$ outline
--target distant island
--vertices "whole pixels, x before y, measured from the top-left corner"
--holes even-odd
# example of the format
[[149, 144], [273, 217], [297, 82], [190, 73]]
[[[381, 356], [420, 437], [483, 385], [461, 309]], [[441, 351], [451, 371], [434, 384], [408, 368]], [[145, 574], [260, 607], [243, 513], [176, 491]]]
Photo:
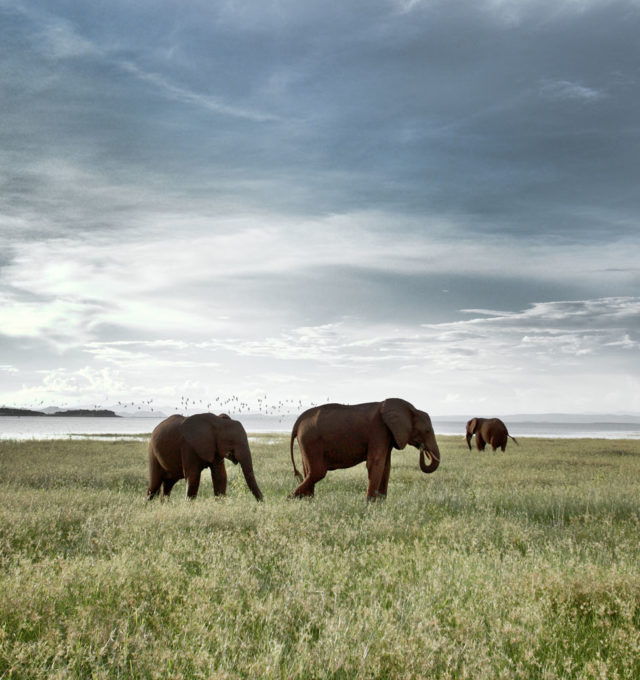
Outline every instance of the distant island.
[[26, 409], [1, 407], [0, 410], [0, 416], [15, 416], [46, 417], [107, 417], [120, 418], [114, 411], [108, 410], [75, 409], [71, 410], [57, 411], [52, 413], [48, 413]]

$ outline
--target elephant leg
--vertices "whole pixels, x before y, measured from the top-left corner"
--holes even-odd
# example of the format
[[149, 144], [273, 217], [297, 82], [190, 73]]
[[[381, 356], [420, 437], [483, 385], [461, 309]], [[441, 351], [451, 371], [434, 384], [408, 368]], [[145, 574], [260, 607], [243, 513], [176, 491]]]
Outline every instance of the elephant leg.
[[386, 459], [382, 477], [378, 491], [378, 496], [382, 497], [386, 497], [387, 493], [388, 482], [390, 474], [391, 454], [390, 451]]
[[309, 473], [298, 487], [291, 494], [293, 497], [314, 496], [314, 490], [315, 484], [326, 476], [326, 468], [324, 471], [311, 469]]
[[153, 455], [149, 455], [149, 485], [147, 491], [147, 500], [152, 500], [157, 494], [163, 482], [164, 471], [159, 464]]
[[179, 478], [174, 478], [170, 479], [165, 479], [163, 483], [163, 498], [169, 498], [173, 487], [178, 480], [179, 482]]
[[476, 445], [478, 450], [480, 451], [484, 451], [486, 444], [485, 440], [482, 437], [479, 433], [477, 434], [476, 435]]
[[303, 469], [305, 474], [304, 480], [294, 490], [291, 495], [293, 497], [313, 496], [315, 484], [326, 476], [327, 470], [321, 450], [317, 456], [309, 456], [302, 450]]
[[223, 496], [226, 494], [227, 482], [227, 475], [224, 460], [220, 459], [221, 460], [216, 460], [211, 468], [211, 474], [214, 492], [214, 496]]
[[367, 492], [367, 500], [373, 501], [378, 497], [381, 484], [384, 476], [386, 461], [390, 454], [386, 456], [378, 454], [372, 456], [368, 456], [367, 461], [368, 476], [369, 480]]
[[199, 487], [200, 481], [200, 470], [191, 472], [186, 478], [187, 480], [187, 490], [186, 495], [188, 499], [194, 499], [197, 495]]
[[194, 499], [197, 495], [200, 481], [202, 466], [198, 457], [194, 450], [188, 445], [185, 442], [182, 447], [181, 452], [183, 471], [183, 475], [187, 481], [187, 488], [186, 495], [188, 499]]

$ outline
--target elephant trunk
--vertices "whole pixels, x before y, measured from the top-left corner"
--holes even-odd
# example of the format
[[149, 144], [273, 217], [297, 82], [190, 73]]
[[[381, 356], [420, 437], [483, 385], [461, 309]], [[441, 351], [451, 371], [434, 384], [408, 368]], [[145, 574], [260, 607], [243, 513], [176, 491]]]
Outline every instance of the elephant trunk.
[[236, 458], [242, 469], [247, 485], [257, 500], [262, 501], [263, 499], [263, 495], [257, 483], [253, 470], [250, 452], [248, 450], [239, 455], [236, 451]]
[[472, 433], [468, 432], [466, 434], [466, 439], [467, 445], [469, 450], [471, 450], [471, 439], [473, 435]]
[[424, 444], [419, 447], [420, 457], [419, 461], [420, 469], [425, 473], [432, 473], [438, 468], [440, 461], [440, 453], [437, 444], [433, 443], [426, 451], [426, 452], [430, 459], [430, 463], [426, 464], [425, 459], [425, 448]]

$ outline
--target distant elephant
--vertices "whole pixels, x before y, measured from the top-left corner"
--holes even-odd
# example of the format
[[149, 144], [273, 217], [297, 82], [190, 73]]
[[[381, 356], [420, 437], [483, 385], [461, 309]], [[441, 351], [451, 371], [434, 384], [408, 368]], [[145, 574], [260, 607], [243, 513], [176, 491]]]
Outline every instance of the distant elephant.
[[149, 485], [146, 497], [151, 501], [162, 487], [162, 496], [168, 497], [174, 484], [184, 477], [187, 481], [187, 498], [197, 497], [202, 469], [210, 468], [215, 496], [226, 494], [227, 478], [224, 459], [228, 458], [235, 464], [240, 463], [247, 485], [258, 501], [263, 498], [254, 475], [251, 454], [246, 433], [242, 424], [226, 415], [217, 416], [208, 412], [187, 417], [175, 415], [169, 417], [156, 426], [151, 435], [148, 452], [149, 468]]
[[487, 443], [491, 446], [494, 452], [498, 448], [505, 452], [508, 437], [518, 444], [517, 440], [509, 434], [505, 425], [500, 419], [496, 418], [487, 419], [483, 418], [473, 418], [466, 423], [466, 439], [469, 450], [471, 450], [471, 438], [475, 433], [476, 439], [476, 445], [478, 450], [484, 450]]
[[[417, 409], [409, 402], [396, 398], [391, 398], [384, 401], [353, 405], [327, 404], [309, 409], [300, 415], [293, 426], [290, 443], [290, 452], [295, 474], [301, 482], [292, 493], [293, 497], [313, 496], [315, 484], [325, 477], [328, 470], [349, 468], [366, 460], [368, 474], [367, 500], [386, 496], [390, 470], [391, 448], [403, 449], [408, 443], [420, 449], [420, 469], [427, 474], [433, 472], [439, 467], [440, 455], [433, 428], [428, 414]], [[304, 479], [295, 466], [293, 447], [296, 436], [301, 451]], [[424, 453], [426, 449], [429, 457], [429, 465], [425, 464]]]

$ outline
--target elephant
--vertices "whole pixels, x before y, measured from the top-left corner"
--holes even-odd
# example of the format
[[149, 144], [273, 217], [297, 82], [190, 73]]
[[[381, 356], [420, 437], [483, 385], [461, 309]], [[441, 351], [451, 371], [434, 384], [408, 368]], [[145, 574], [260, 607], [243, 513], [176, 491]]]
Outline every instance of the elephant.
[[[295, 476], [301, 482], [292, 493], [292, 497], [314, 496], [314, 485], [326, 476], [327, 471], [352, 467], [366, 460], [368, 474], [367, 501], [386, 497], [390, 470], [391, 448], [402, 449], [408, 444], [420, 449], [419, 465], [423, 472], [432, 473], [439, 467], [440, 454], [429, 415], [403, 399], [389, 398], [381, 402], [372, 402], [353, 405], [327, 404], [311, 408], [299, 415], [292, 429], [290, 444], [290, 452]], [[301, 452], [304, 478], [296, 468], [293, 447], [296, 437]], [[425, 449], [429, 457], [429, 464], [425, 464]]]
[[186, 417], [179, 415], [170, 416], [157, 425], [151, 435], [148, 451], [149, 475], [148, 500], [154, 499], [162, 485], [162, 497], [168, 497], [174, 484], [184, 477], [187, 481], [187, 498], [191, 499], [197, 496], [202, 469], [210, 468], [215, 496], [226, 495], [227, 476], [224, 461], [225, 457], [235, 464], [240, 463], [247, 485], [257, 500], [261, 501], [263, 497], [254, 475], [251, 454], [246, 433], [241, 423], [224, 414], [220, 416], [207, 412]]
[[475, 433], [476, 439], [476, 445], [478, 450], [484, 450], [488, 442], [494, 451], [498, 448], [505, 452], [508, 437], [518, 444], [517, 440], [509, 434], [505, 425], [500, 419], [496, 418], [484, 419], [486, 418], [471, 418], [466, 425], [466, 440], [469, 450], [471, 450], [471, 438]]

